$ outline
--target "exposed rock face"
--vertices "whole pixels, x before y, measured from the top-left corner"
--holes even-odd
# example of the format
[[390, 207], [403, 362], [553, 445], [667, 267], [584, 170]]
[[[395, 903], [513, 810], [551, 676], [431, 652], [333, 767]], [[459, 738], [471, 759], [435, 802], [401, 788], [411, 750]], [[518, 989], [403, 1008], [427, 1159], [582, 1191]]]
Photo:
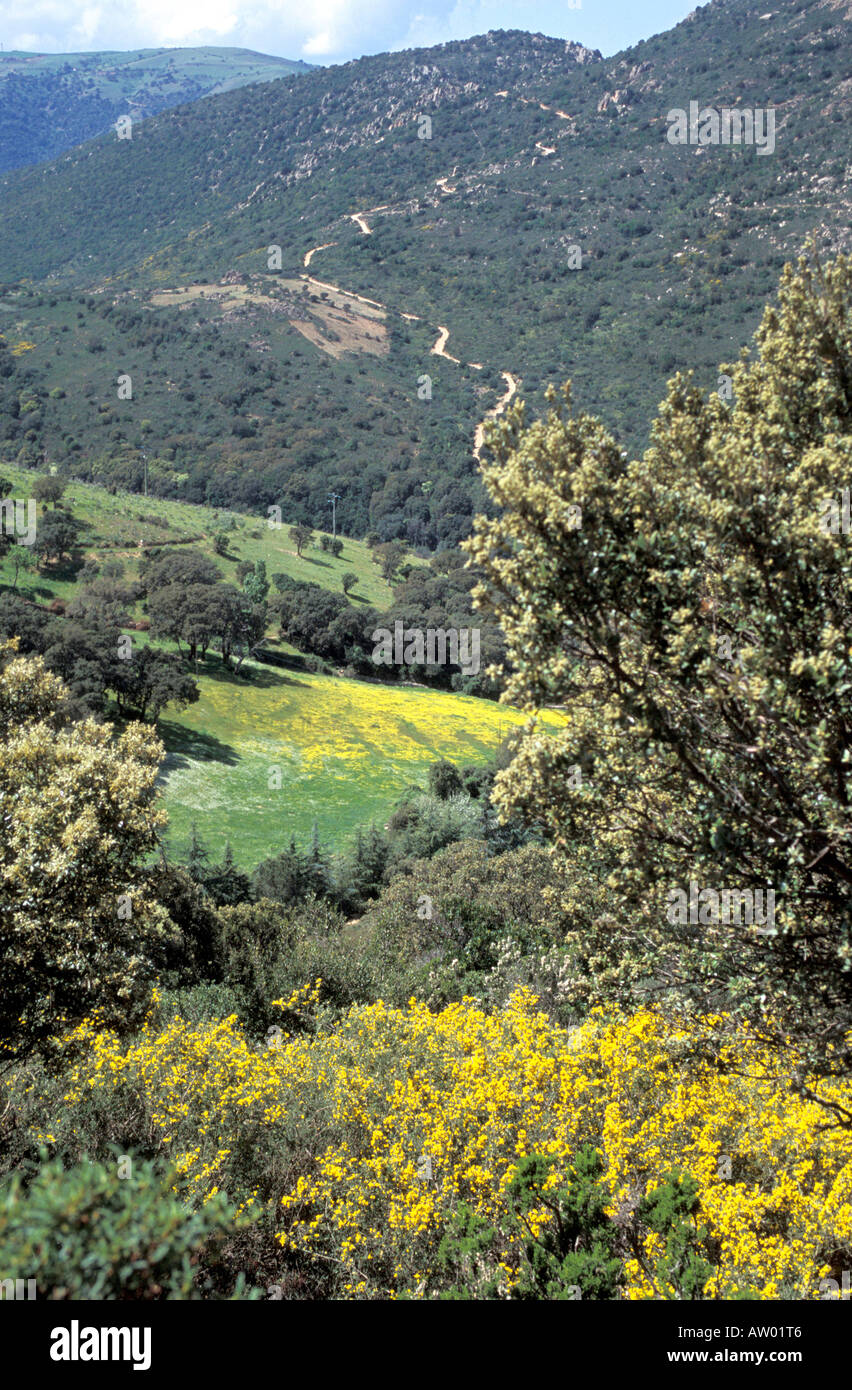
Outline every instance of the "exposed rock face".
[[565, 49], [567, 54], [578, 64], [584, 64], [601, 60], [602, 56], [599, 50], [590, 50], [582, 45], [570, 42], [566, 42]]
[[601, 113], [606, 112], [610, 105], [614, 106], [618, 114], [620, 114], [627, 109], [630, 103], [628, 90], [617, 89], [613, 92], [606, 92], [600, 99], [597, 106], [597, 111]]

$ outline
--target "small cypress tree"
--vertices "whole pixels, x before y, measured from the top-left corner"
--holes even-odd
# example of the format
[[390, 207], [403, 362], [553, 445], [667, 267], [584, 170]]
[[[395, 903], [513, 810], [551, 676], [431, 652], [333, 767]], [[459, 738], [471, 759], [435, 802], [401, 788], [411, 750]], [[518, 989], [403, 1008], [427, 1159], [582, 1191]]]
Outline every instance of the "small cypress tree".
[[187, 870], [195, 883], [203, 885], [206, 872], [206, 867], [209, 861], [209, 851], [197, 831], [197, 826], [194, 821], [191, 826], [191, 830], [186, 859]]
[[222, 864], [211, 867], [205, 874], [205, 885], [206, 890], [217, 906], [232, 906], [245, 901], [250, 901], [252, 897], [251, 879], [236, 866], [229, 841], [225, 848]]

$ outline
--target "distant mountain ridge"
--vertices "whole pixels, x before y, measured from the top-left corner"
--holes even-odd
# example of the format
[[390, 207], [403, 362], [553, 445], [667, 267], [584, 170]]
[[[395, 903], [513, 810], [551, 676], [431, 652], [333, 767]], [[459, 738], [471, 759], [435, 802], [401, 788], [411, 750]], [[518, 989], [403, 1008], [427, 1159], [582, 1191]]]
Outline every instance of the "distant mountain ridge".
[[[288, 516], [317, 525], [333, 489], [348, 531], [430, 547], [457, 542], [484, 501], [476, 465], [484, 441], [479, 422], [516, 399], [541, 413], [547, 385], [572, 378], [575, 405], [600, 417], [628, 451], [640, 451], [669, 375], [690, 369], [704, 391], [717, 388], [717, 365], [738, 357], [775, 289], [780, 268], [814, 232], [824, 253], [849, 247], [852, 206], [848, 6], [835, 0], [794, 0], [766, 11], [767, 0], [713, 0], [681, 24], [612, 58], [543, 35], [500, 31], [427, 49], [379, 55], [186, 104], [143, 121], [131, 142], [109, 134], [38, 167], [0, 178], [0, 332], [8, 345], [0, 446], [34, 467], [42, 458], [83, 476], [137, 487], [145, 451], [152, 488], [168, 496], [253, 510], [280, 503]], [[671, 144], [667, 113], [693, 105], [774, 111], [774, 152], [764, 156], [753, 145]], [[118, 373], [133, 377], [133, 398], [115, 399]]]
[[162, 48], [117, 52], [46, 54], [14, 51], [0, 54], [0, 172], [52, 159], [74, 146], [104, 133], [122, 114], [140, 120], [177, 105], [253, 83], [310, 71], [313, 65], [241, 49], [208, 47], [183, 49]]

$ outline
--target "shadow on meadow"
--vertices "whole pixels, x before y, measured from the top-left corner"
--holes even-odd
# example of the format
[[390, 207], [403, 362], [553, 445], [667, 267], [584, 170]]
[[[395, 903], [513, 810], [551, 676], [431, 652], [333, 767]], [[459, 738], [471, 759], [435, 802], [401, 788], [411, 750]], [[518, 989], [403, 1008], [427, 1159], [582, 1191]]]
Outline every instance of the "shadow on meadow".
[[279, 668], [286, 660], [288, 669], [303, 671], [305, 666], [293, 662], [292, 667], [287, 658], [276, 654], [273, 665], [259, 664], [250, 666], [244, 665], [239, 675], [225, 667], [219, 662], [209, 665], [199, 664], [198, 674], [212, 681], [233, 686], [235, 690], [242, 691], [248, 688], [267, 689], [285, 686], [308, 688], [308, 682], [296, 679]]
[[0, 594], [7, 595], [17, 598], [36, 607], [40, 607], [44, 605], [38, 601], [42, 600], [46, 603], [55, 597], [54, 591], [48, 585], [31, 582], [25, 585], [20, 583], [16, 586], [10, 583], [0, 583]]
[[[65, 554], [59, 559], [40, 565], [36, 573], [36, 578], [58, 582], [71, 583], [76, 582], [85, 562], [85, 551], [82, 545], [75, 546], [73, 552]], [[52, 597], [52, 591], [48, 588], [37, 588], [33, 585], [33, 592], [43, 592]]]
[[188, 730], [182, 725], [161, 717], [158, 724], [158, 732], [165, 745], [167, 753], [165, 766], [168, 771], [185, 768], [198, 761], [216, 761], [233, 767], [240, 763], [240, 756], [234, 748], [210, 734], [196, 730]]

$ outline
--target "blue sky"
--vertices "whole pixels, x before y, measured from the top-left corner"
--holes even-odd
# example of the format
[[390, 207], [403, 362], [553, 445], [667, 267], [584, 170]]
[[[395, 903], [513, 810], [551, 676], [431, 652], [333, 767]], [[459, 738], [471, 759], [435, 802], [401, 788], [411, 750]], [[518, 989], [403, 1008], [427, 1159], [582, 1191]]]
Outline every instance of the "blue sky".
[[580, 42], [607, 55], [674, 25], [696, 7], [693, 0], [533, 0], [298, 0], [142, 0], [0, 0], [0, 37], [5, 49], [56, 52], [210, 45], [247, 48], [316, 63], [340, 62], [367, 54], [460, 39], [492, 29], [524, 29]]

